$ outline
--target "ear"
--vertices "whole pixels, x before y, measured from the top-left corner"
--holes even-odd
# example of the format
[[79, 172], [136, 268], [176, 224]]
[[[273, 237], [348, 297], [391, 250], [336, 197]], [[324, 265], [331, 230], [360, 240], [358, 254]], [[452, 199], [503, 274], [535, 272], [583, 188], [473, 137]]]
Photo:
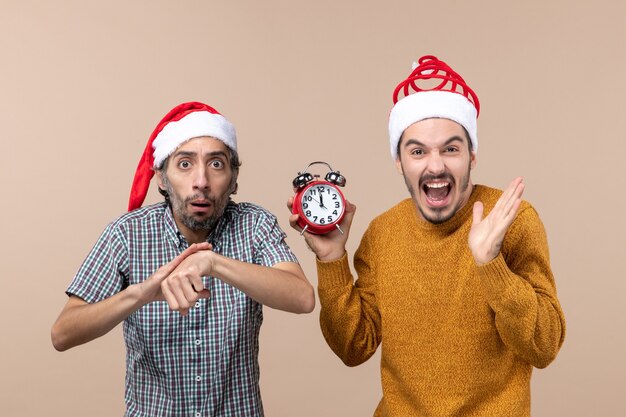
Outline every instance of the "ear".
[[396, 158], [396, 166], [397, 170], [400, 175], [403, 175], [403, 170], [401, 161], [400, 156], [399, 154]]
[[156, 173], [157, 183], [159, 188], [163, 190], [166, 188], [163, 182], [162, 175], [163, 177], [163, 171], [161, 170], [157, 170]]
[[474, 151], [473, 150], [470, 154], [470, 169], [472, 169], [472, 170], [476, 167], [477, 161], [477, 153]]

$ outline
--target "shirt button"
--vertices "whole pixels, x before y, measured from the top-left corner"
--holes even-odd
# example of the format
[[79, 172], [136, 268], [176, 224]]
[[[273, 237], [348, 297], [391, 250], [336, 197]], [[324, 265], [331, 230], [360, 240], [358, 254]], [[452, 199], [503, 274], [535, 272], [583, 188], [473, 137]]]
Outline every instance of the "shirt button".
[[195, 339], [195, 343], [197, 346], [201, 345], [201, 341], [202, 340], [198, 339], [196, 341]]
[[196, 412], [195, 415], [195, 417], [201, 417], [201, 413], [200, 412]]
[[200, 378], [202, 377], [198, 375], [199, 376], [196, 376], [195, 380], [197, 381], [195, 382], [200, 382], [202, 378]]
[[198, 308], [200, 307], [200, 301], [198, 301], [195, 303], [195, 307]]

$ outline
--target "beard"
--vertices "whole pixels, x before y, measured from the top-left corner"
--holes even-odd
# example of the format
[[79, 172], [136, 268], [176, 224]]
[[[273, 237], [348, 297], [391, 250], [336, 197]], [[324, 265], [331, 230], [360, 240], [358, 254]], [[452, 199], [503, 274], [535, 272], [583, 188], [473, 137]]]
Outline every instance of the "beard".
[[[168, 180], [166, 175], [163, 175], [162, 180], [168, 196], [167, 200], [176, 218], [180, 220], [188, 229], [195, 231], [212, 231], [215, 226], [223, 214], [230, 200], [231, 189], [220, 196], [214, 197], [206, 193], [197, 193], [184, 199], [175, 192]], [[186, 208], [188, 203], [199, 199], [203, 199], [208, 201], [213, 209], [211, 213], [205, 218], [201, 218], [187, 213]]]
[[[461, 209], [465, 202], [462, 196], [450, 212], [445, 212], [451, 208], [447, 207], [429, 207], [427, 212], [418, 202], [418, 196], [413, 186], [407, 177], [403, 175], [404, 180], [409, 192], [411, 195], [414, 202], [424, 219], [433, 224], [440, 224], [449, 220]], [[444, 173], [436, 176], [428, 174], [423, 174], [418, 183], [421, 190], [421, 188], [425, 181], [444, 180], [448, 182], [453, 186], [457, 185], [454, 177], [448, 173]], [[465, 193], [469, 186], [471, 166], [471, 159], [467, 169], [467, 170], [460, 180], [459, 195], [461, 196]]]

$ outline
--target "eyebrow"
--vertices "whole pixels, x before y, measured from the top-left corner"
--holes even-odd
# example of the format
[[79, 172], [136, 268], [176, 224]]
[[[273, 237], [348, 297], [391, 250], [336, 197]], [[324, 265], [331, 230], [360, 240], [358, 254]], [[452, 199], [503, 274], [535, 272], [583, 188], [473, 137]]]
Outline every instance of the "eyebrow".
[[[415, 145], [419, 146], [426, 147], [426, 145], [418, 140], [416, 139], [408, 139], [404, 145], [404, 147], [406, 147], [410, 145]], [[453, 142], [458, 141], [462, 142], [465, 140], [459, 136], [454, 136], [450, 138], [441, 146], [445, 146], [448, 145]]]
[[[197, 153], [193, 151], [178, 151], [180, 152], [176, 152], [173, 156], [174, 158], [183, 157], [193, 157], [197, 156]], [[227, 159], [227, 154], [223, 151], [214, 151], [206, 154], [206, 156], [211, 157], [215, 157], [219, 156], [223, 157]]]

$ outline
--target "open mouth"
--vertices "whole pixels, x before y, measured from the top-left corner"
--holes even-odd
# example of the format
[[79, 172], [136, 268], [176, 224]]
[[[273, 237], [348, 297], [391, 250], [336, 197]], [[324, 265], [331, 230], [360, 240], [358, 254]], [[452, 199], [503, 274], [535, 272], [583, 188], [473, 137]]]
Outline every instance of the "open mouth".
[[194, 200], [189, 203], [194, 211], [206, 211], [211, 207], [211, 203], [207, 200]]
[[450, 182], [446, 181], [440, 181], [434, 182], [423, 183], [422, 189], [426, 197], [426, 199], [429, 205], [437, 207], [445, 205], [451, 190], [451, 186]]

